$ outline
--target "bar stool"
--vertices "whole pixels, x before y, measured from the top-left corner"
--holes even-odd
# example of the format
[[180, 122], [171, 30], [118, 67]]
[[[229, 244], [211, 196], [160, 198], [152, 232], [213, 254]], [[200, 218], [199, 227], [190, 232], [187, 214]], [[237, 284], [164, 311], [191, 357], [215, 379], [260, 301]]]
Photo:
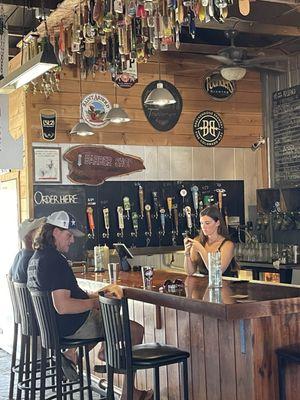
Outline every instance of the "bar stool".
[[[84, 391], [88, 391], [88, 399], [92, 400], [91, 375], [89, 356], [89, 347], [95, 345], [99, 342], [104, 341], [103, 337], [81, 340], [60, 338], [58, 331], [55, 312], [52, 300], [51, 293], [46, 291], [30, 290], [32, 300], [40, 332], [42, 348], [43, 348], [41, 363], [41, 389], [40, 400], [45, 400], [45, 384], [46, 366], [44, 354], [46, 350], [52, 350], [55, 356], [56, 361], [55, 365], [56, 373], [56, 394], [47, 398], [47, 400], [54, 399], [61, 400], [64, 396], [78, 392], [80, 393], [80, 400], [84, 400]], [[72, 382], [74, 388], [66, 389], [67, 384], [62, 382], [63, 378], [61, 366], [61, 350], [67, 348], [78, 348], [79, 357], [78, 361], [79, 373], [79, 380]], [[87, 386], [84, 386], [83, 373], [83, 357], [85, 354]]]
[[300, 343], [297, 344], [286, 346], [276, 349], [277, 358], [278, 366], [278, 370], [279, 392], [279, 400], [286, 400], [286, 394], [285, 375], [286, 365], [289, 363], [295, 363], [300, 364]]
[[112, 298], [106, 298], [101, 292], [100, 297], [100, 302], [106, 337], [106, 350], [108, 381], [108, 390], [107, 394], [109, 400], [114, 399], [113, 389], [113, 376], [114, 372], [122, 373], [126, 374], [127, 384], [127, 400], [133, 400], [134, 375], [135, 371], [141, 369], [154, 369], [154, 400], [160, 400], [159, 374], [159, 367], [177, 363], [181, 363], [182, 367], [183, 387], [183, 399], [188, 400], [188, 382], [187, 359], [190, 355], [189, 353], [172, 346], [157, 344], [159, 343], [143, 344], [132, 346], [130, 328], [127, 298], [118, 299]]
[[20, 318], [20, 314], [16, 298], [14, 286], [12, 281], [8, 274], [6, 277], [10, 295], [13, 311], [14, 327], [13, 340], [13, 344], [11, 360], [10, 376], [9, 393], [9, 400], [14, 400], [14, 386], [16, 370], [17, 366], [16, 361], [17, 347], [18, 343], [19, 329], [21, 319]]

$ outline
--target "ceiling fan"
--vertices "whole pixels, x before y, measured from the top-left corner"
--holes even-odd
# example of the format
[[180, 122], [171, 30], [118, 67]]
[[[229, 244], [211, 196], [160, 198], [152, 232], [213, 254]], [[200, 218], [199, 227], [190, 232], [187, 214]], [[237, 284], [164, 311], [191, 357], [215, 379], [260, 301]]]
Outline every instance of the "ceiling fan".
[[269, 65], [278, 61], [287, 61], [287, 55], [265, 56], [261, 55], [255, 56], [250, 56], [245, 48], [235, 46], [234, 42], [239, 32], [235, 30], [228, 30], [224, 32], [226, 37], [230, 40], [230, 46], [227, 47], [219, 51], [218, 54], [210, 54], [205, 56], [221, 63], [220, 71], [222, 76], [226, 79], [231, 80], [238, 80], [244, 77], [247, 69], [252, 69], [261, 71], [281, 73], [285, 72], [285, 69], [275, 66]]

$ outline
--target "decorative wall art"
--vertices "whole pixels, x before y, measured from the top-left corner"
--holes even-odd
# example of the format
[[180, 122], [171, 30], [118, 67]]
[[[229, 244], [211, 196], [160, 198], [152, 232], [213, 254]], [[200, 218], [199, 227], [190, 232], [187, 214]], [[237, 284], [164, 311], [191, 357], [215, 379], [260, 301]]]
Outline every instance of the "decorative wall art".
[[118, 176], [127, 175], [131, 173], [145, 169], [145, 167], [142, 159], [104, 146], [75, 146], [66, 152], [63, 157], [68, 163], [69, 172], [68, 179], [73, 182], [91, 185], [97, 185], [102, 183], [107, 179], [111, 177]]
[[58, 147], [34, 147], [33, 150], [34, 176], [34, 183], [39, 183], [44, 182], [61, 183], [61, 149]]
[[[178, 121], [180, 117], [182, 110], [182, 98], [179, 92], [175, 86], [167, 81], [162, 80], [160, 81], [154, 81], [147, 85], [142, 94], [142, 104], [145, 115], [149, 122], [156, 130], [161, 131], [168, 131], [174, 128]], [[157, 105], [151, 105], [145, 104], [146, 99], [152, 90], [156, 88], [158, 82], [162, 82], [164, 88], [171, 92], [176, 101], [176, 103], [168, 105], [162, 107]]]
[[102, 128], [107, 125], [110, 121], [104, 119], [106, 115], [111, 109], [111, 104], [108, 99], [100, 94], [96, 93], [92, 93], [82, 98], [82, 117], [87, 124], [92, 127], [97, 128]]
[[206, 93], [211, 97], [216, 100], [222, 101], [228, 99], [235, 93], [236, 89], [236, 85], [235, 81], [229, 81], [223, 78], [220, 73], [217, 71], [210, 74], [205, 78], [204, 83], [204, 88]]
[[223, 122], [219, 115], [212, 111], [207, 110], [202, 112], [197, 115], [194, 121], [193, 128], [195, 137], [203, 146], [210, 147], [216, 146], [222, 139], [224, 134], [224, 127]]
[[47, 141], [50, 141], [55, 140], [56, 136], [56, 119], [57, 115], [55, 110], [51, 109], [43, 109], [41, 110], [40, 111], [40, 117], [42, 132], [42, 138]]

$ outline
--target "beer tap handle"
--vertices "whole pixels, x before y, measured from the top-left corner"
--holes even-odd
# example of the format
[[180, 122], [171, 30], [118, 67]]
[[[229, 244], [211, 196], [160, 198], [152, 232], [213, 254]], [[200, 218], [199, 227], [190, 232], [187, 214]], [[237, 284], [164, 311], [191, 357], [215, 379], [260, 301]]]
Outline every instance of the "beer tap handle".
[[118, 206], [117, 208], [118, 220], [118, 224], [120, 232], [116, 235], [123, 237], [124, 225], [124, 221], [123, 208], [122, 206]]
[[165, 233], [165, 210], [166, 209], [162, 208], [159, 210], [160, 214], [160, 221], [162, 230], [162, 234], [164, 237]]
[[132, 231], [132, 236], [133, 236], [137, 237], [138, 231], [138, 213], [134, 211], [131, 215], [132, 219], [132, 225], [134, 230], [134, 234]]
[[107, 237], [108, 239], [109, 235], [110, 224], [109, 221], [109, 209], [107, 208], [103, 208], [103, 212], [104, 224], [106, 230], [106, 234], [103, 234], [103, 237]]
[[127, 215], [127, 219], [131, 218], [130, 217], [130, 212], [131, 208], [130, 201], [129, 197], [124, 197], [123, 200], [123, 204], [125, 212], [126, 210]]
[[178, 205], [176, 204], [173, 205], [173, 210], [174, 222], [176, 235], [178, 236], [179, 230], [179, 226], [178, 209]]
[[91, 232], [88, 236], [94, 239], [95, 224], [94, 221], [93, 212], [93, 208], [91, 207], [87, 207], [87, 210], [86, 210], [88, 218], [89, 228]]
[[172, 208], [172, 199], [173, 201], [172, 197], [167, 197], [167, 205], [169, 213], [169, 216], [172, 217], [172, 210], [171, 212]]
[[199, 198], [199, 190], [198, 186], [195, 185], [191, 187], [192, 196], [193, 200], [193, 204], [196, 216], [198, 215]]
[[140, 184], [138, 190], [139, 200], [140, 210], [141, 218], [145, 217], [144, 216], [144, 191], [142, 186]]
[[189, 231], [190, 232], [191, 232], [192, 226], [191, 209], [191, 207], [190, 206], [186, 206], [184, 210], [185, 210], [186, 219], [187, 223], [187, 227]]
[[187, 190], [184, 188], [183, 187], [180, 191], [180, 195], [182, 198], [182, 208], [184, 214], [185, 201], [185, 197], [187, 196]]
[[152, 235], [152, 230], [151, 217], [150, 210], [151, 212], [151, 207], [148, 203], [147, 205], [146, 203], [145, 208], [147, 223], [149, 237], [150, 236]]
[[159, 206], [158, 197], [158, 193], [156, 192], [152, 192], [153, 205], [155, 217], [157, 220], [158, 216]]

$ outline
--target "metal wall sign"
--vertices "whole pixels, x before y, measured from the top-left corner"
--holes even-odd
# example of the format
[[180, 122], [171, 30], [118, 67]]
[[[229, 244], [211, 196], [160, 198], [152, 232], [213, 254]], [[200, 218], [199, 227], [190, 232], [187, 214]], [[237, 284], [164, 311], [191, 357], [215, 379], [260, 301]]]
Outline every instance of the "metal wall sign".
[[215, 146], [222, 140], [224, 133], [224, 125], [222, 120], [219, 115], [212, 111], [207, 110], [198, 114], [194, 120], [193, 129], [195, 137], [198, 141], [198, 142], [207, 147], [211, 147]]
[[47, 141], [50, 141], [55, 140], [56, 136], [56, 111], [51, 109], [42, 109], [40, 112], [40, 116], [42, 131], [42, 138]]
[[204, 84], [204, 88], [207, 94], [213, 98], [213, 99], [221, 101], [226, 100], [232, 96], [235, 93], [236, 89], [236, 85], [234, 81], [229, 81], [223, 78], [219, 72], [213, 72], [205, 78]]
[[[161, 131], [168, 131], [172, 129], [177, 123], [180, 117], [182, 110], [182, 98], [179, 92], [175, 86], [169, 82], [164, 80], [159, 81], [154, 81], [147, 85], [142, 94], [142, 102], [143, 108], [145, 115], [149, 122], [156, 130]], [[155, 105], [149, 105], [145, 104], [145, 101], [152, 90], [156, 88], [158, 82], [162, 82], [164, 87], [171, 92], [176, 101], [176, 103], [168, 105], [162, 107]]]
[[111, 108], [111, 105], [108, 99], [100, 94], [96, 93], [91, 93], [83, 98], [81, 103], [82, 105], [82, 117], [87, 124], [92, 127], [97, 128], [101, 128], [107, 125], [110, 121], [105, 121], [104, 118]]

